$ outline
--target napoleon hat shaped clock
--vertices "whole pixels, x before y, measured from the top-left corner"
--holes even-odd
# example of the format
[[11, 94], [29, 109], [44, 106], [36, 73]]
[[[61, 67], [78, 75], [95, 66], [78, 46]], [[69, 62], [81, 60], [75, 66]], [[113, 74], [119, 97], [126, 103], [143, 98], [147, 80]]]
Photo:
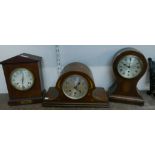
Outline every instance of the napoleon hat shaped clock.
[[132, 104], [143, 105], [144, 103], [144, 101], [141, 96], [138, 90], [137, 85], [138, 82], [142, 77], [146, 71], [147, 67], [147, 61], [145, 57], [142, 53], [137, 50], [133, 48], [126, 48], [119, 51], [114, 58], [113, 65], [113, 69], [114, 75], [116, 79], [115, 83], [112, 86], [109, 91], [109, 97], [110, 101], [128, 103]]
[[37, 56], [24, 53], [22, 54], [21, 54], [6, 60], [2, 62], [1, 63], [3, 67], [5, 77], [7, 85], [9, 96], [9, 105], [16, 105], [25, 104], [38, 103], [42, 102], [43, 98], [44, 90], [42, 74], [42, 68], [41, 61], [42, 63], [42, 58]]
[[91, 70], [85, 65], [81, 63], [77, 62], [68, 65], [64, 68], [57, 82], [56, 87], [52, 88], [53, 87], [49, 88], [49, 89], [44, 100], [43, 106], [48, 107], [88, 107], [86, 108], [93, 107], [100, 108], [108, 107], [108, 99], [105, 91], [104, 88], [97, 88], [96, 89]]

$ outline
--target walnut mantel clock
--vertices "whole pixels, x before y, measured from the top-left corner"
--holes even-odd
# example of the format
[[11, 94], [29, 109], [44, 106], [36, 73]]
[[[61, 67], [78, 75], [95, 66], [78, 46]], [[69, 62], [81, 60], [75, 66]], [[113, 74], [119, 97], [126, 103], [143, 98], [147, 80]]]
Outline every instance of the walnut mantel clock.
[[40, 57], [24, 53], [20, 55], [18, 55], [2, 62], [1, 63], [3, 67], [5, 77], [9, 95], [9, 105], [16, 105], [25, 104], [38, 103], [42, 102], [43, 98], [44, 90], [42, 75], [42, 67], [41, 62], [42, 64], [42, 58]]
[[97, 88], [96, 89], [91, 70], [85, 65], [77, 62], [68, 65], [64, 68], [57, 82], [56, 87], [50, 87], [45, 97], [43, 104], [43, 106], [48, 107], [74, 107], [97, 108], [101, 108], [108, 107], [108, 98], [104, 89], [105, 88]]
[[127, 103], [132, 104], [140, 105], [144, 105], [144, 101], [141, 96], [138, 90], [137, 85], [138, 81], [139, 81], [146, 71], [147, 67], [147, 61], [143, 54], [141, 53], [137, 50], [133, 48], [126, 48], [119, 51], [114, 58], [113, 65], [113, 71], [116, 79], [115, 83], [112, 86], [109, 91], [109, 97], [110, 101]]

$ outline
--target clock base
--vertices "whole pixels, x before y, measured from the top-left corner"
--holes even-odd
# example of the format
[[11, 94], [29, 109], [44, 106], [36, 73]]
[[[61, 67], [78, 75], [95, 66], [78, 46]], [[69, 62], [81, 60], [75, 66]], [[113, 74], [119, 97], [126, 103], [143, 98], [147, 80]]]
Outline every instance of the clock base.
[[109, 98], [110, 101], [113, 102], [122, 103], [131, 104], [135, 105], [144, 106], [144, 100], [142, 98], [129, 96], [114, 95], [110, 95]]
[[118, 86], [115, 82], [113, 86], [112, 84], [112, 86], [109, 90], [109, 100], [113, 102], [119, 103], [123, 103], [137, 105], [142, 106], [144, 105], [144, 101], [142, 97], [140, 95], [138, 91], [139, 90], [133, 89], [132, 91], [132, 88], [129, 92], [125, 93], [123, 93], [125, 92], [116, 86]]
[[91, 96], [92, 97], [88, 97], [81, 100], [72, 100], [65, 97], [64, 99], [61, 95], [61, 98], [58, 92], [54, 87], [50, 87], [46, 95], [45, 96], [43, 104], [44, 107], [68, 107], [66, 108], [72, 107], [89, 108], [107, 108], [109, 107], [108, 98], [104, 89], [102, 88], [96, 88]]
[[8, 105], [11, 106], [24, 105], [33, 104], [37, 104], [42, 103], [46, 92], [45, 89], [42, 93], [42, 96], [33, 98], [34, 97], [30, 98], [16, 99], [11, 99], [8, 101]]

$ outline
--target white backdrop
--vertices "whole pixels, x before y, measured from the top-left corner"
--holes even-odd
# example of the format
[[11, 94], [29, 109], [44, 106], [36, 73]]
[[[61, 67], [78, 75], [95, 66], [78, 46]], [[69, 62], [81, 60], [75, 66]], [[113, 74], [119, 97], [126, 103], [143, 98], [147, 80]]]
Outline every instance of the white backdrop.
[[[78, 45], [74, 46], [66, 45], [60, 45], [61, 60], [62, 66], [68, 65], [67, 64], [75, 61], [84, 63], [90, 67], [93, 73], [96, 85], [97, 86], [101, 86], [106, 88], [107, 90], [112, 83], [114, 79], [111, 66], [112, 66], [112, 61], [113, 57], [118, 50], [125, 47], [132, 47], [136, 48], [142, 52], [147, 58], [151, 57], [155, 58], [155, 46], [130, 46], [122, 45], [124, 46], [117, 45], [113, 45], [109, 46], [101, 45], [102, 46], [94, 45], [90, 46], [88, 45], [84, 46]], [[58, 76], [57, 69], [56, 54], [56, 50], [55, 46], [51, 45], [45, 46], [37, 46], [39, 45], [29, 46], [24, 45], [22, 46], [12, 45], [10, 46], [0, 46], [0, 61], [2, 61], [11, 57], [19, 54], [24, 52], [33, 54], [44, 57], [43, 58], [43, 67], [44, 81], [45, 87], [47, 90], [49, 86], [54, 86], [57, 80]], [[147, 72], [138, 85], [139, 89], [140, 89], [144, 90], [149, 88], [148, 72]], [[2, 67], [0, 67], [0, 79], [1, 83], [0, 92], [6, 94], [7, 90], [3, 73]]]

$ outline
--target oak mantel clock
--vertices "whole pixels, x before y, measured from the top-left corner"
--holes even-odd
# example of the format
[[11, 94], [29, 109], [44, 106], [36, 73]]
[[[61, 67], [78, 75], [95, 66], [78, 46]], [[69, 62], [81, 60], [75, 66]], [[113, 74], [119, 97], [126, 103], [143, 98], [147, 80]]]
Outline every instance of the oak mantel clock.
[[116, 80], [114, 84], [112, 86], [109, 91], [109, 97], [110, 101], [127, 103], [132, 104], [140, 105], [144, 105], [144, 101], [141, 96], [137, 88], [137, 84], [146, 71], [147, 67], [147, 61], [143, 54], [141, 53], [137, 50], [133, 48], [126, 48], [119, 51], [114, 58], [113, 65], [113, 70]]
[[43, 106], [48, 107], [72, 107], [99, 108], [103, 108], [108, 107], [108, 99], [105, 91], [104, 88], [96, 88], [94, 82], [92, 73], [89, 68], [86, 65], [76, 62], [68, 65], [64, 68], [57, 82], [56, 87], [52, 88], [54, 87], [49, 88], [49, 89], [45, 97], [43, 104]]
[[24, 53], [22, 54], [9, 59], [2, 62], [1, 63], [3, 67], [5, 77], [7, 85], [9, 96], [9, 100], [8, 104], [11, 105], [18, 105], [25, 104], [38, 103], [42, 102], [43, 98], [44, 91], [42, 75], [41, 64], [42, 58], [40, 57]]

